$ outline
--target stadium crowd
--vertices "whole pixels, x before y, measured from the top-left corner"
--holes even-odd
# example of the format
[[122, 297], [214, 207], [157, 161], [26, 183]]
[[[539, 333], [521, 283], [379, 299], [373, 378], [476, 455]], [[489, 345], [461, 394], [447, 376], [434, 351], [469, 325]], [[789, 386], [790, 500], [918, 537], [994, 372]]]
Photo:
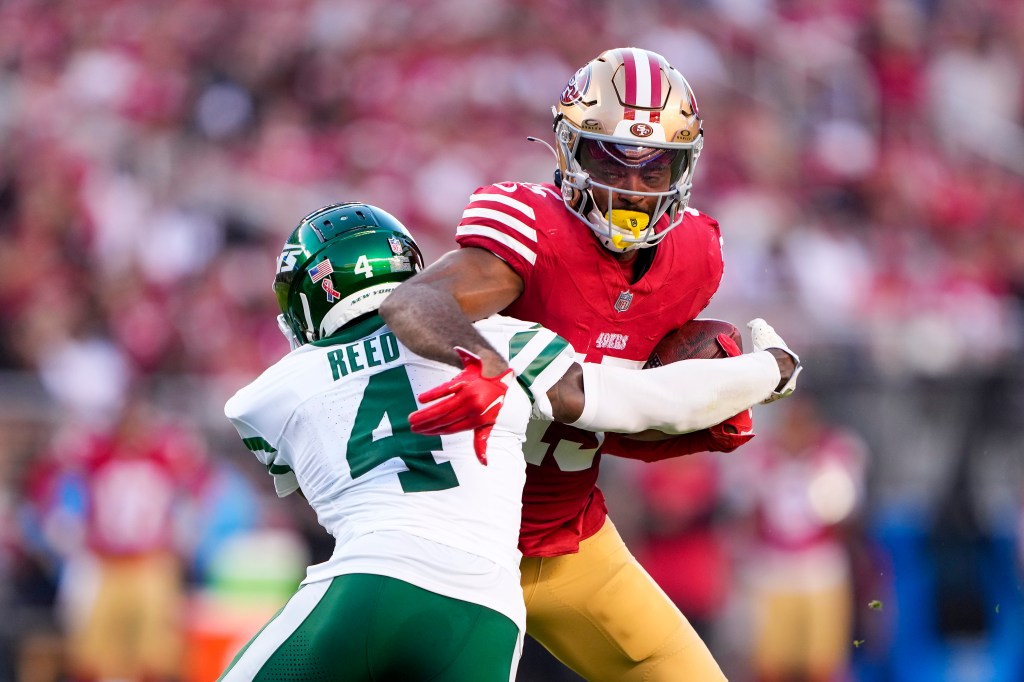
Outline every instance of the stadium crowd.
[[[222, 416], [223, 400], [288, 348], [275, 327], [271, 275], [282, 238], [308, 210], [336, 200], [358, 200], [386, 207], [414, 230], [429, 262], [451, 248], [458, 214], [474, 187], [509, 178], [549, 182], [555, 159], [526, 137], [550, 138], [549, 110], [573, 70], [608, 47], [637, 45], [662, 53], [683, 72], [696, 93], [706, 137], [691, 204], [722, 222], [727, 274], [708, 314], [737, 322], [763, 315], [805, 356], [805, 384], [822, 421], [846, 435], [846, 513], [825, 525], [851, 565], [850, 646], [838, 655], [839, 679], [908, 680], [899, 662], [924, 650], [908, 632], [924, 614], [879, 606], [901, 595], [899, 544], [908, 534], [939, 540], [923, 565], [947, 583], [945, 547], [966, 547], [1009, 572], [1010, 591], [994, 603], [976, 576], [975, 597], [937, 610], [941, 633], [993, 638], [1020, 608], [1024, 538], [1024, 483], [1018, 417], [1024, 410], [1024, 75], [1024, 5], [1013, 0], [579, 0], [245, 1], [8, 0], [0, 4], [0, 505], [0, 611], [19, 615], [0, 624], [0, 681], [62, 679], [77, 663], [74, 628], [89, 618], [75, 610], [89, 588], [87, 557], [171, 556], [186, 617], [163, 631], [190, 653], [155, 664], [153, 679], [203, 679], [283, 601], [308, 560], [330, 550], [314, 521], [297, 505], [277, 501]], [[754, 415], [766, 443], [747, 463], [744, 452], [662, 464], [605, 463], [609, 504], [650, 570], [724, 653], [735, 680], [753, 679], [757, 635], [743, 630], [744, 575], [765, 556], [742, 529], [768, 497], [756, 488], [770, 479], [744, 470], [764, 466], [796, 407], [771, 405]], [[129, 494], [115, 517], [151, 511], [128, 547], [106, 541], [91, 500], [102, 481]], [[99, 479], [97, 462], [122, 457], [161, 462], [162, 478]], [[554, 679], [527, 655], [519, 679]], [[993, 670], [1024, 670], [1017, 662], [987, 661]], [[252, 550], [269, 557], [254, 572]]]

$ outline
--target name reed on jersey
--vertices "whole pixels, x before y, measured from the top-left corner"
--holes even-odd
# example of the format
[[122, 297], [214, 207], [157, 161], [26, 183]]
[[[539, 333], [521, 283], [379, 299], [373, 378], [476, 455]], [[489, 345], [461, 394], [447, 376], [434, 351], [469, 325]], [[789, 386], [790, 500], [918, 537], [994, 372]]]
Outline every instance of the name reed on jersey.
[[391, 331], [380, 335], [368, 338], [359, 342], [341, 346], [327, 354], [334, 380], [344, 377], [351, 373], [393, 362], [399, 358], [400, 352], [397, 339]]

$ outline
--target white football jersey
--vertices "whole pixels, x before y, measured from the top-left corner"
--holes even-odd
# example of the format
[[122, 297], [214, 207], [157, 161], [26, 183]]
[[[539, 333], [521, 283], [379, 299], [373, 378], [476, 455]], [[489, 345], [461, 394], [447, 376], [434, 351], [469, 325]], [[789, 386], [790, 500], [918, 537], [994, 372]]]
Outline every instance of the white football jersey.
[[[377, 316], [327, 340], [300, 346], [227, 401], [225, 413], [248, 447], [268, 469], [281, 497], [300, 488], [322, 524], [338, 541], [331, 561], [310, 568], [306, 582], [354, 572], [369, 572], [395, 577], [448, 596], [475, 601], [507, 612], [509, 598], [517, 601], [515, 619], [519, 623], [522, 598], [518, 583], [520, 554], [517, 548], [525, 470], [522, 445], [530, 416], [552, 419], [546, 393], [573, 363], [573, 348], [562, 338], [535, 324], [495, 315], [475, 325], [493, 347], [507, 357], [518, 379], [509, 389], [488, 443], [486, 467], [475, 458], [472, 432], [428, 437], [409, 431], [408, 415], [421, 406], [415, 396], [455, 376], [457, 368], [425, 359], [407, 350]], [[499, 568], [501, 588], [495, 589], [494, 564]]]

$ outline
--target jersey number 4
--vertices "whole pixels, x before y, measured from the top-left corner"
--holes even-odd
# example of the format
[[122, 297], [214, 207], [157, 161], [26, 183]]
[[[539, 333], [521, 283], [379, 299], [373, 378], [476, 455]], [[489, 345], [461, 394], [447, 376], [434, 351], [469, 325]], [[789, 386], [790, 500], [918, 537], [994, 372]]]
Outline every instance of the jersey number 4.
[[404, 492], [437, 491], [457, 487], [459, 483], [451, 462], [435, 462], [433, 451], [442, 452], [442, 439], [438, 436], [428, 436], [412, 433], [408, 428], [408, 415], [418, 407], [405, 367], [393, 367], [370, 377], [359, 406], [347, 445], [346, 454], [352, 478], [356, 479], [383, 463], [396, 457], [401, 459], [409, 470], [397, 474]]

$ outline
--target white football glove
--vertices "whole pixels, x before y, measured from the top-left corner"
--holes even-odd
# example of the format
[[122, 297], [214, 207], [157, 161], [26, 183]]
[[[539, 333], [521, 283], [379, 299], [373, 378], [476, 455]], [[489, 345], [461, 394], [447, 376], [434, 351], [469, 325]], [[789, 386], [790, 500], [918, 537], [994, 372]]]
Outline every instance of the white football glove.
[[755, 318], [746, 324], [751, 333], [754, 351], [760, 351], [772, 348], [778, 348], [792, 357], [796, 366], [789, 380], [779, 389], [774, 391], [763, 403], [767, 404], [776, 400], [787, 397], [795, 391], [798, 377], [802, 369], [799, 356], [791, 350], [781, 336], [762, 318]]

